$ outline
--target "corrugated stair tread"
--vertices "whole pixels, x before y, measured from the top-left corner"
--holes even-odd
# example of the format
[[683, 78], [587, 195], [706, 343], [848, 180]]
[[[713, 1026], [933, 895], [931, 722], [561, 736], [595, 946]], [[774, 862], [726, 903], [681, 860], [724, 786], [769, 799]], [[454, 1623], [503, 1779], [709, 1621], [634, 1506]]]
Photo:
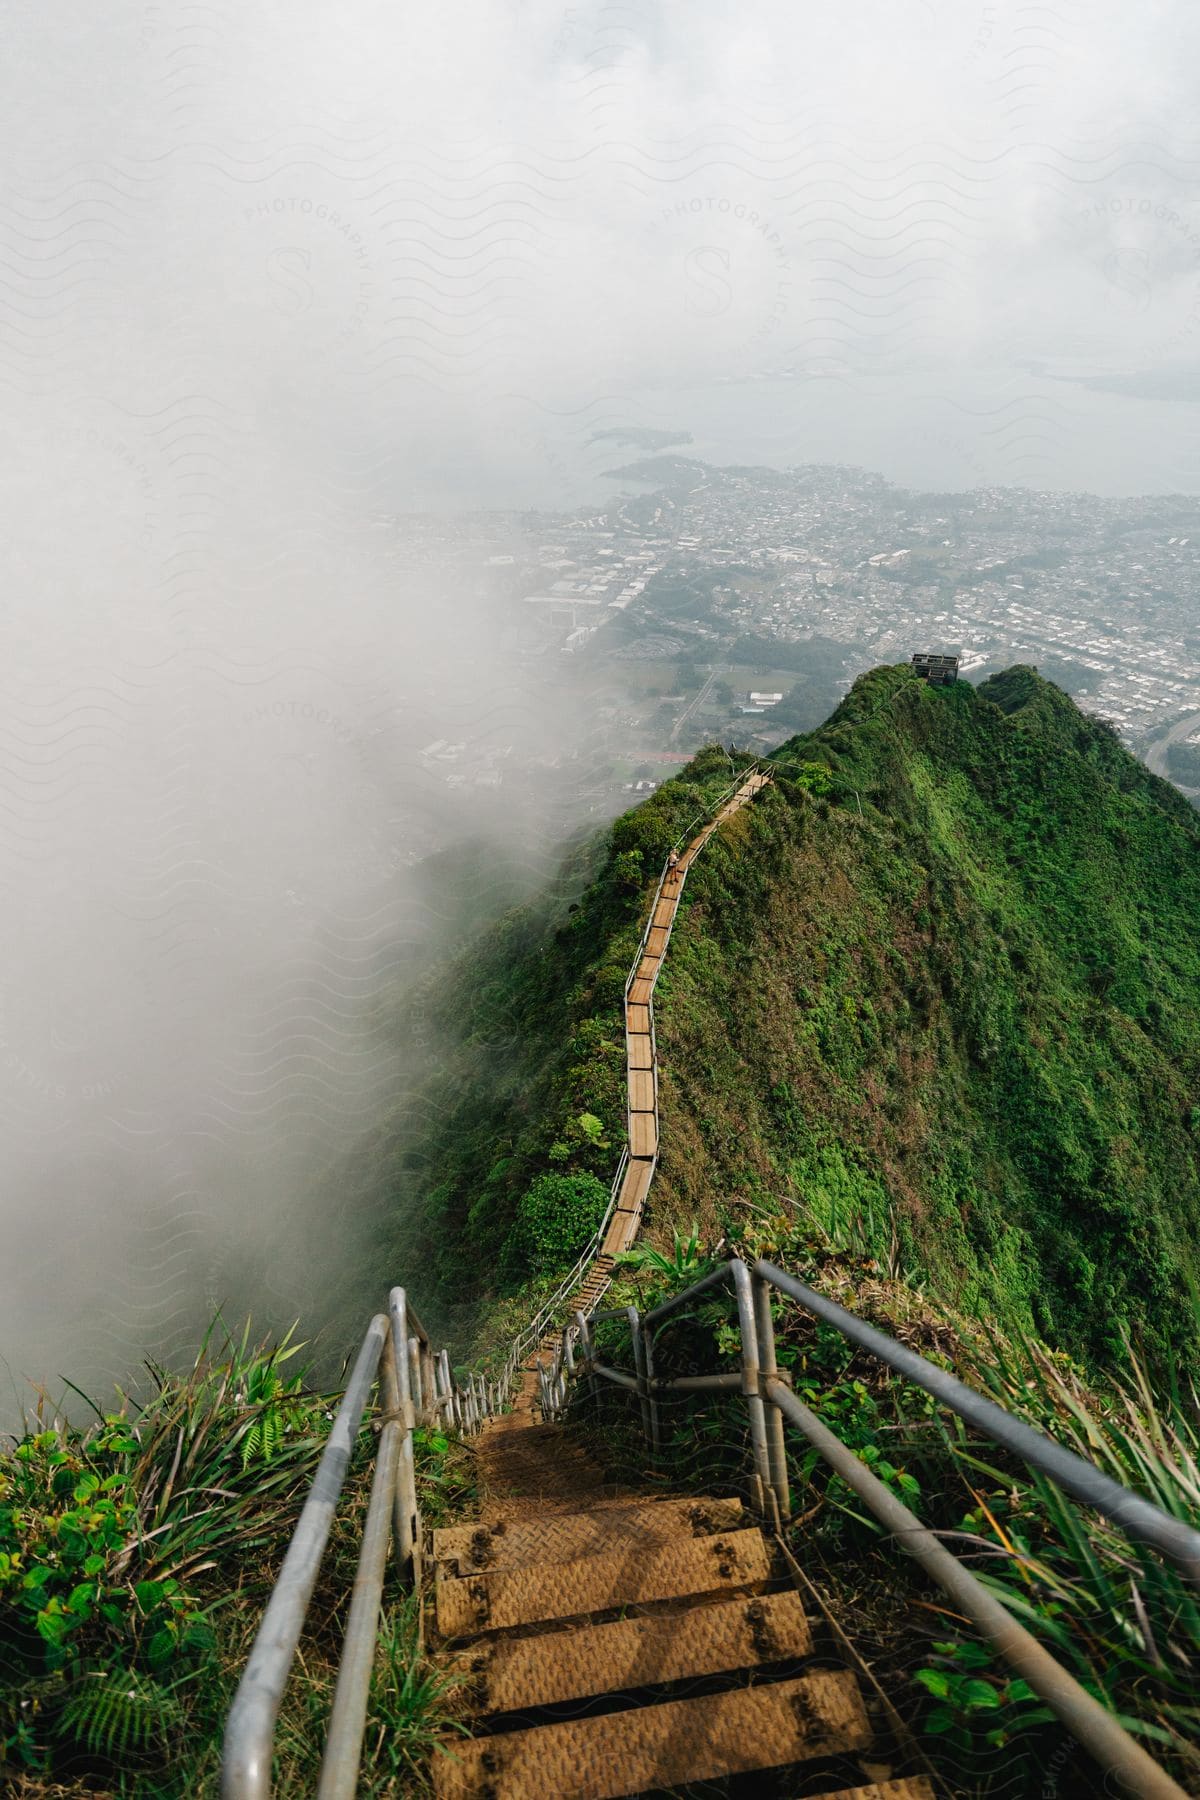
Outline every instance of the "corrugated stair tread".
[[627, 1055], [630, 1069], [641, 1069], [650, 1070], [653, 1066], [653, 1057], [652, 1040], [647, 1032], [636, 1033], [630, 1032], [627, 1038]]
[[811, 1652], [811, 1633], [799, 1593], [787, 1592], [695, 1605], [683, 1611], [582, 1626], [532, 1638], [489, 1641], [449, 1660], [451, 1669], [469, 1682], [473, 1710], [478, 1714], [527, 1711], [570, 1700], [746, 1668], [762, 1662], [797, 1660]]
[[771, 1572], [767, 1545], [759, 1529], [745, 1529], [702, 1538], [678, 1537], [667, 1542], [647, 1545], [633, 1540], [623, 1549], [561, 1563], [498, 1570], [438, 1581], [436, 1593], [438, 1631], [445, 1640], [541, 1621], [593, 1614], [626, 1606], [747, 1586], [767, 1580]]
[[679, 1536], [704, 1536], [737, 1530], [746, 1522], [740, 1500], [712, 1500], [698, 1499], [635, 1500], [623, 1506], [563, 1513], [544, 1519], [530, 1518], [522, 1522], [455, 1526], [433, 1530], [433, 1557], [439, 1563], [457, 1565], [458, 1574], [545, 1562], [560, 1563], [628, 1546], [631, 1540], [648, 1544]]
[[868, 1747], [872, 1732], [853, 1677], [848, 1671], [819, 1671], [791, 1680], [451, 1744], [434, 1762], [435, 1790], [440, 1800], [459, 1800], [486, 1795], [487, 1800], [603, 1800], [738, 1773], [783, 1766], [809, 1758], [854, 1752]]

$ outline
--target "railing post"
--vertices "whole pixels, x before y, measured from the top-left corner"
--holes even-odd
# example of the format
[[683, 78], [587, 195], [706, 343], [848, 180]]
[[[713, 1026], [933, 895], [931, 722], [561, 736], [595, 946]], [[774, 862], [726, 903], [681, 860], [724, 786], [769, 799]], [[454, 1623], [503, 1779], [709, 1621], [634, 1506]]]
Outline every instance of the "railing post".
[[756, 1473], [764, 1491], [772, 1491], [764, 1406], [761, 1389], [760, 1365], [754, 1307], [749, 1268], [740, 1258], [733, 1258], [730, 1263], [734, 1284], [742, 1343], [742, 1392], [746, 1399]]
[[393, 1288], [389, 1294], [390, 1335], [384, 1358], [384, 1375], [388, 1407], [402, 1416], [403, 1430], [393, 1508], [393, 1527], [397, 1569], [401, 1580], [419, 1589], [421, 1570], [420, 1530], [412, 1431], [414, 1415], [408, 1379], [407, 1358], [400, 1353], [405, 1340], [407, 1307], [403, 1289]]
[[410, 1387], [415, 1412], [416, 1422], [422, 1425], [428, 1424], [427, 1400], [424, 1393], [418, 1339], [411, 1334], [408, 1339], [407, 1353]]
[[643, 1323], [640, 1328], [642, 1347], [642, 1365], [645, 1389], [645, 1405], [648, 1410], [650, 1425], [650, 1440], [656, 1463], [661, 1453], [661, 1440], [659, 1406], [653, 1390], [654, 1369], [652, 1328]]
[[428, 1424], [436, 1424], [436, 1385], [433, 1353], [428, 1341], [418, 1336], [418, 1350], [421, 1374], [421, 1386]]
[[455, 1423], [452, 1386], [449, 1367], [448, 1351], [444, 1349], [439, 1353], [436, 1363], [437, 1386], [440, 1406], [445, 1412], [444, 1425], [450, 1429]]
[[[791, 1507], [783, 1417], [775, 1403], [768, 1403], [765, 1409], [765, 1420], [771, 1480], [782, 1521], [791, 1518]], [[764, 1392], [769, 1393], [769, 1382], [779, 1376], [776, 1360], [775, 1337], [771, 1308], [770, 1287], [761, 1277], [755, 1276], [752, 1280], [760, 1372]]]
[[652, 1416], [649, 1388], [646, 1376], [645, 1349], [638, 1308], [632, 1305], [626, 1309], [631, 1334], [633, 1359], [641, 1408], [643, 1431], [648, 1443], [654, 1444], [654, 1422]]

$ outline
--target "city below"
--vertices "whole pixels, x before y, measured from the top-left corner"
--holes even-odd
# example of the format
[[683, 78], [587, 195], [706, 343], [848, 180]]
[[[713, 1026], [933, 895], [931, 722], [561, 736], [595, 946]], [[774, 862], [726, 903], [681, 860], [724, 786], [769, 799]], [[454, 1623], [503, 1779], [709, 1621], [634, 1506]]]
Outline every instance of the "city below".
[[[610, 471], [619, 492], [603, 511], [403, 517], [378, 523], [396, 534], [413, 577], [435, 566], [500, 607], [522, 655], [557, 662], [556, 683], [584, 690], [623, 789], [645, 790], [703, 742], [718, 739], [761, 751], [821, 722], [861, 671], [926, 650], [957, 656], [962, 677], [974, 681], [1013, 663], [1030, 663], [1116, 727], [1130, 748], [1196, 798], [1200, 790], [1200, 499], [1187, 496], [1105, 497], [1001, 487], [943, 494], [907, 491], [850, 466], [716, 467], [668, 453]], [[434, 739], [425, 759], [454, 779], [494, 785], [504, 777], [494, 747], [475, 775], [453, 768], [457, 746]]]

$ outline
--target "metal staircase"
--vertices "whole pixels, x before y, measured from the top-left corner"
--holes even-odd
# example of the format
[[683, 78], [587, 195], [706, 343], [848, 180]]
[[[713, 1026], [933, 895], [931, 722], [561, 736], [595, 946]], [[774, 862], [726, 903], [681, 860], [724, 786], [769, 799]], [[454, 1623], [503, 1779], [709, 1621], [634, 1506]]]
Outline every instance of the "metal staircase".
[[[775, 1363], [773, 1306], [802, 1305], [998, 1442], [1200, 1579], [1200, 1536], [940, 1369], [771, 1265], [732, 1260], [649, 1315], [601, 1310], [616, 1258], [636, 1238], [659, 1150], [658, 1086], [652, 998], [689, 867], [724, 819], [753, 799], [772, 777], [756, 764], [678, 841], [663, 870], [625, 992], [629, 1146], [617, 1169], [604, 1219], [575, 1266], [516, 1339], [500, 1373], [457, 1378], [398, 1287], [369, 1327], [227, 1720], [222, 1776], [225, 1800], [263, 1800], [270, 1795], [274, 1728], [342, 1485], [374, 1385], [378, 1439], [372, 1488], [320, 1778], [318, 1800], [350, 1800], [356, 1791], [390, 1541], [394, 1583], [431, 1593], [436, 1655], [461, 1681], [473, 1735], [448, 1742], [431, 1772], [440, 1800], [599, 1800], [714, 1781], [823, 1800], [934, 1800], [930, 1773], [892, 1767], [899, 1719], [841, 1659], [806, 1606], [783, 1531], [790, 1512], [788, 1430], [824, 1459], [1093, 1756], [1102, 1777], [1151, 1800], [1181, 1800], [1184, 1791], [793, 1393]], [[744, 1400], [750, 1445], [745, 1500], [651, 1493], [613, 1484], [561, 1423], [569, 1405], [599, 1407], [605, 1391], [631, 1398], [652, 1452], [660, 1441], [660, 1409], [674, 1393], [730, 1395]], [[484, 1501], [479, 1521], [422, 1535], [414, 1474], [413, 1427], [435, 1422], [475, 1439]], [[662, 1379], [655, 1374], [655, 1337], [673, 1315], [722, 1283], [731, 1283], [737, 1304], [740, 1367]], [[626, 1368], [597, 1354], [596, 1332], [617, 1322], [628, 1332]], [[782, 1789], [759, 1787], [767, 1771], [786, 1771]]]

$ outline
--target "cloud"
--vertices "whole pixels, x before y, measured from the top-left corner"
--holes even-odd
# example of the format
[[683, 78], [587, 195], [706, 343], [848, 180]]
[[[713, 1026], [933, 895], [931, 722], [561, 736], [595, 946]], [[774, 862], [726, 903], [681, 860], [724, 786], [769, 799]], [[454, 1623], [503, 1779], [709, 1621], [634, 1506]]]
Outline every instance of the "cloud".
[[438, 843], [488, 829], [534, 859], [573, 811], [559, 789], [449, 787], [429, 743], [468, 740], [479, 767], [511, 743], [532, 760], [591, 741], [586, 706], [522, 657], [487, 564], [409, 516], [428, 508], [568, 507], [602, 494], [614, 425], [692, 426], [687, 397], [705, 383], [768, 380], [758, 453], [807, 461], [827, 450], [868, 465], [914, 421], [968, 468], [962, 412], [1088, 433], [1081, 390], [1040, 386], [1022, 372], [1039, 361], [1101, 375], [1194, 362], [1200, 283], [1195, 21], [1185, 8], [967, 0], [825, 6], [470, 0], [422, 10], [360, 0], [344, 6], [16, 0], [7, 10], [0, 135], [9, 177], [0, 206], [0, 552], [9, 652], [0, 671], [0, 921], [10, 952], [0, 1008], [0, 1110], [6, 1239], [0, 1352], [16, 1371], [107, 1370], [191, 1330], [194, 1312], [227, 1288], [275, 1287], [280, 1308], [302, 1290], [288, 1234], [294, 1203], [373, 1125], [407, 1075], [371, 1010], [439, 925], [411, 864]]

